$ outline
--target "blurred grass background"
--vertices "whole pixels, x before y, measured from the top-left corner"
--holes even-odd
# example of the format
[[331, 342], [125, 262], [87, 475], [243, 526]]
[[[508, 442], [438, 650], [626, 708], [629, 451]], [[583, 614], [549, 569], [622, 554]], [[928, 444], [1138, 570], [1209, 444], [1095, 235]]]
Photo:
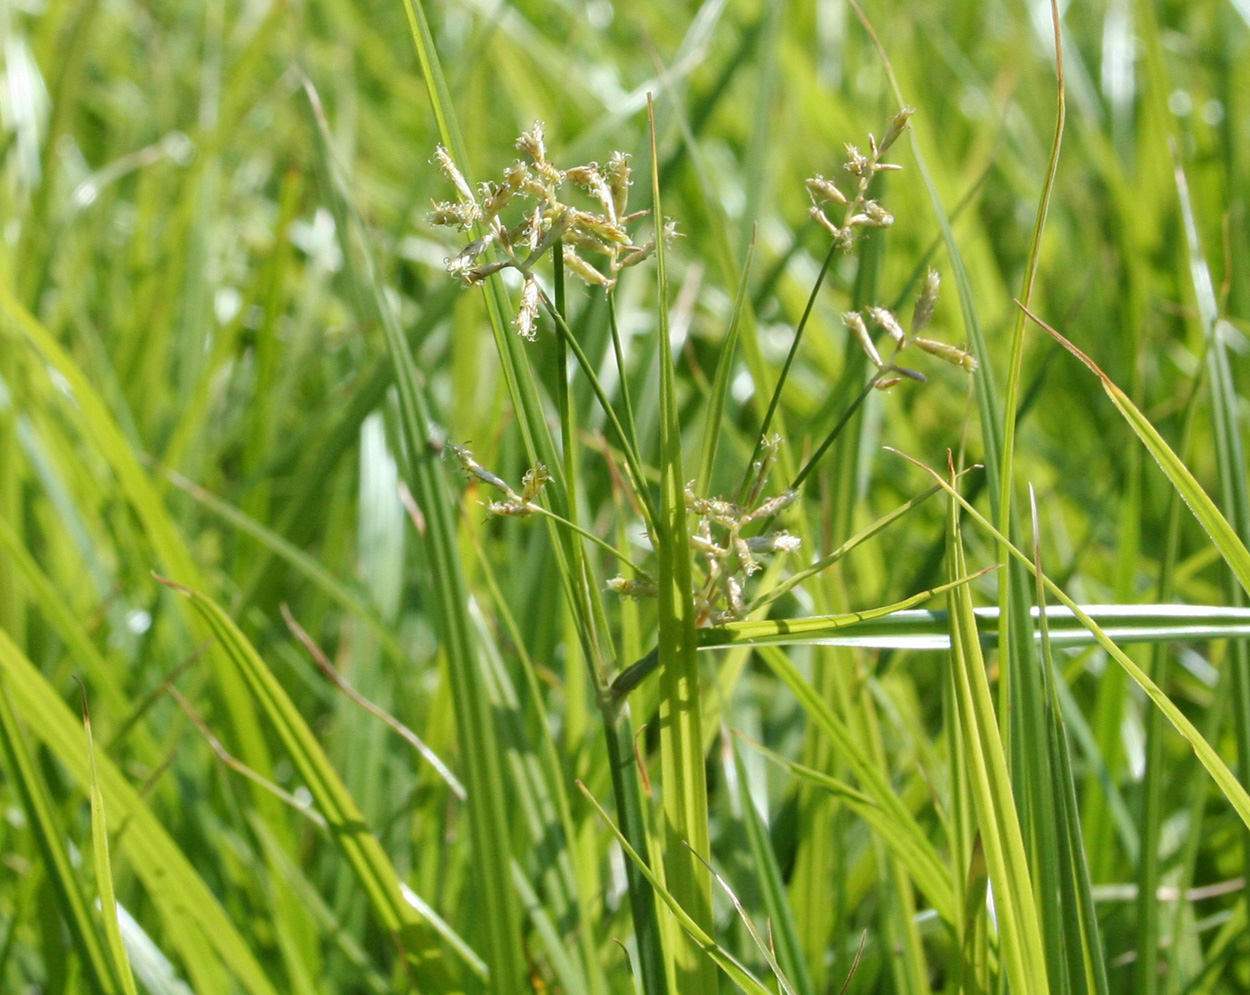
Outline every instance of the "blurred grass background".
[[[53, 715], [17, 692], [20, 656], [71, 709], [84, 681], [97, 742], [219, 902], [245, 954], [187, 917], [192, 894], [142, 872], [154, 849], [142, 820], [111, 812], [115, 874], [132, 960], [146, 939], [160, 952], [140, 980], [151, 991], [407, 991], [393, 945], [328, 837], [231, 771], [161, 685], [171, 678], [236, 757], [299, 796], [302, 778], [193, 614], [152, 572], [200, 589], [228, 609], [313, 729], [400, 877], [474, 949], [483, 939], [462, 805], [443, 777], [321, 677], [278, 614], [283, 603], [351, 683], [461, 769], [447, 673], [431, 628], [422, 549], [400, 499], [401, 418], [382, 328], [357, 306], [349, 271], [361, 244], [336, 221], [335, 198], [345, 193], [360, 211], [377, 274], [436, 403], [434, 435], [471, 444], [481, 462], [515, 483], [526, 466], [480, 296], [457, 289], [442, 268], [455, 249], [425, 218], [447, 185], [429, 161], [439, 138], [401, 2], [6, 0], [0, 7], [0, 222], [0, 607], [14, 743], [25, 744], [52, 823], [37, 824], [14, 751], [0, 765], [0, 990], [79, 993], [98, 991], [43, 848], [51, 831], [92, 896], [86, 788], [52, 743]], [[840, 168], [845, 141], [862, 145], [897, 109], [871, 41], [844, 3], [473, 2], [426, 6], [475, 177], [494, 176], [513, 159], [515, 135], [542, 119], [557, 163], [634, 154], [640, 207], [649, 186], [645, 94], [656, 94], [661, 190], [681, 233], [669, 261], [683, 426], [696, 438], [753, 228], [758, 230], [744, 341], [776, 376], [828, 242], [808, 217], [804, 178]], [[1250, 294], [1250, 7], [1237, 0], [1109, 0], [1064, 11], [1068, 122], [1033, 305], [1126, 389], [1213, 494], [1218, 488], [1204, 328], [1173, 170], [1182, 163], [1236, 383], [1244, 383]], [[631, 992], [623, 861], [572, 779], [608, 798], [607, 760], [549, 546], [534, 524], [487, 520], [469, 493], [458, 538], [494, 686], [515, 819], [497, 843], [517, 859], [522, 958], [536, 991]], [[1142, 840], [1158, 840], [1163, 984], [1172, 992], [1250, 989], [1241, 827], [1175, 737], [1148, 753], [1144, 699], [1096, 649], [1062, 659], [1086, 843], [1112, 992], [1140, 992]], [[915, 131], [966, 264], [989, 350], [982, 358], [1001, 380], [1053, 129], [1056, 84], [1047, 5], [899, 2], [865, 4], [915, 115]], [[1038, 488], [1046, 570], [1083, 603], [1227, 600], [1218, 554], [1189, 518], [1172, 519], [1172, 492], [1089, 375], [1032, 330], [1026, 340], [1015, 474]], [[791, 897], [811, 991], [838, 991], [867, 930], [850, 991], [904, 991], [909, 975], [891, 967], [889, 891], [874, 838], [845, 806], [813, 817], [810, 789], [746, 749], [742, 766], [717, 747], [708, 762], [713, 858], [759, 923], [767, 904], [743, 804], [755, 803]], [[832, 270], [781, 405], [795, 459], [820, 441], [862, 383], [862, 365], [837, 316], [852, 307], [909, 301], [925, 259], [949, 275], [936, 217], [905, 142], [883, 193], [897, 224]], [[939, 466], [948, 447], [981, 457], [981, 429], [962, 374], [933, 363], [929, 382], [873, 396], [854, 437], [807, 491], [815, 535], [826, 550], [927, 486], [885, 443]], [[855, 672], [877, 701], [885, 769], [921, 824], [941, 839], [940, 653], [855, 653]], [[943, 511], [935, 501], [843, 563], [834, 587], [847, 609], [892, 602], [942, 581]], [[746, 665], [719, 706], [729, 724], [789, 756], [839, 769], [811, 743], [802, 708], [762, 667]], [[1221, 681], [1225, 645], [1179, 647], [1158, 669], [1173, 700], [1231, 757], [1239, 702]], [[626, 280], [616, 300], [643, 439], [656, 438], [654, 289]], [[773, 384], [755, 385], [744, 360], [736, 369], [713, 490], [736, 486]], [[583, 524], [615, 542], [629, 518], [605, 463], [586, 460]], [[570, 323], [597, 362], [609, 349], [602, 295], [570, 287]], [[719, 939], [749, 964], [762, 964], [723, 893], [716, 896]], [[933, 991], [944, 990], [945, 939], [920, 914]], [[951, 281], [932, 337], [968, 341]], [[619, 636], [640, 657], [653, 639], [645, 607]], [[457, 985], [481, 986], [471, 960], [442, 938]], [[574, 388], [589, 446], [603, 426], [588, 390]], [[994, 562], [993, 540], [967, 529], [969, 565]], [[323, 106], [333, 163], [320, 152], [308, 89]], [[539, 371], [556, 359], [550, 335], [529, 349]], [[634, 717], [647, 722], [656, 691], [642, 690]], [[1143, 805], [1148, 756], [1160, 797]]]

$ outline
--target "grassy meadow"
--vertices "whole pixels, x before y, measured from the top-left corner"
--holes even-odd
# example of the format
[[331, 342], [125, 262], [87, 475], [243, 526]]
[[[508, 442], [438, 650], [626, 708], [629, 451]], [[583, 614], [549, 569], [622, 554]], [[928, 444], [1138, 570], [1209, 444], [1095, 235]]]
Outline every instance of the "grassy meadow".
[[1238, 993], [1250, 991], [1250, 569], [1245, 387], [1250, 374], [1250, 6], [1243, 0], [1110, 0], [1089, 4], [875, 0], [635, 2], [604, 0], [0, 0], [0, 993], [148, 995], [705, 995]]

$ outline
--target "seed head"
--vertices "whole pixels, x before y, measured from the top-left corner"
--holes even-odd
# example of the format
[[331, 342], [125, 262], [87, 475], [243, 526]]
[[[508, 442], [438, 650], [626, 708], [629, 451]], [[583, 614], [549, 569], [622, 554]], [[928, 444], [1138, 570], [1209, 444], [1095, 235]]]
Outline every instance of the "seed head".
[[969, 372], [974, 372], [978, 367], [978, 362], [975, 357], [963, 350], [945, 343], [917, 337], [912, 340], [921, 349]]
[[929, 324], [938, 298], [940, 285], [940, 275], [935, 269], [929, 269], [916, 303], [911, 324], [911, 334], [915, 335], [920, 333]]
[[611, 154], [607, 168], [607, 180], [611, 195], [616, 219], [622, 219], [626, 211], [628, 200], [628, 191], [631, 184], [631, 169], [629, 163], [629, 156], [618, 151]]
[[781, 494], [764, 502], [752, 511], [746, 514], [741, 520], [743, 524], [771, 518], [778, 514], [797, 499], [797, 491], [787, 490]]
[[479, 480], [503, 492], [510, 498], [516, 499], [515, 494], [507, 483], [477, 462], [472, 452], [467, 446], [447, 443], [447, 452], [458, 464], [461, 470], [468, 476]]
[[905, 333], [892, 312], [885, 308], [875, 306], [868, 309], [874, 324], [886, 331], [900, 348], [905, 342]]
[[747, 539], [746, 544], [752, 552], [785, 553], [797, 551], [801, 545], [801, 539], [783, 530], [765, 535]]
[[537, 283], [532, 277], [528, 277], [525, 281], [515, 322], [517, 328], [522, 337], [532, 342], [537, 338], [536, 329], [536, 322], [540, 302], [539, 289]]
[[909, 106], [905, 106], [895, 115], [890, 120], [890, 128], [877, 147], [878, 154], [884, 153], [905, 130], [910, 119], [915, 114], [915, 109]]
[[848, 201], [846, 197], [833, 182], [819, 174], [805, 181], [810, 193], [814, 196], [841, 206], [847, 205]]
[[533, 502], [541, 493], [545, 486], [551, 480], [551, 474], [543, 463], [539, 462], [531, 469], [526, 472], [522, 479], [523, 488], [521, 498], [522, 502], [527, 503]]
[[595, 285], [610, 289], [616, 281], [607, 277], [578, 254], [573, 245], [567, 244], [563, 248], [563, 262], [570, 271], [589, 285]]
[[863, 203], [861, 212], [852, 216], [850, 224], [854, 226], [862, 226], [884, 228], [892, 226], [895, 218], [875, 200], [868, 200]]
[[453, 185], [462, 200], [473, 203], [474, 198], [470, 187], [444, 146], [440, 144], [435, 149], [435, 160], [446, 177]]
[[628, 579], [619, 575], [607, 580], [607, 589], [620, 596], [636, 599], [656, 597], [658, 593], [655, 583], [648, 578], [640, 578]]
[[516, 141], [516, 147], [525, 154], [533, 165], [537, 165], [546, 161], [546, 154], [544, 128], [542, 121], [536, 121], [531, 129], [521, 134]]
[[485, 505], [489, 514], [493, 516], [506, 517], [527, 517], [537, 510], [535, 506], [515, 500], [493, 501]]
[[847, 312], [842, 315], [842, 320], [845, 326], [853, 333], [859, 344], [870, 360], [879, 370], [884, 364], [872, 340], [862, 316], [859, 312]]
[[863, 178], [869, 177], [873, 174], [872, 160], [863, 154], [858, 147], [848, 143], [844, 146], [846, 153], [846, 160], [844, 168], [855, 176]]

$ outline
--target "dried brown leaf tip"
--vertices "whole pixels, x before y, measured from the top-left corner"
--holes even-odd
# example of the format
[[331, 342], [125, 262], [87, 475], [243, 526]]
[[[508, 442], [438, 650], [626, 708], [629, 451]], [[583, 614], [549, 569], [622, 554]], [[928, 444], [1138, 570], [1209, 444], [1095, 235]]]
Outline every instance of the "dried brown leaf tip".
[[[878, 202], [866, 196], [873, 178], [880, 172], [899, 170], [901, 166], [883, 161], [884, 154], [903, 132], [914, 110], [906, 106], [889, 121], [884, 137], [879, 141], [872, 135], [868, 135], [868, 151], [864, 152], [858, 146], [846, 144], [843, 168], [852, 178], [845, 191], [834, 180], [819, 174], [805, 182], [812, 200], [811, 217], [833, 236], [836, 247], [848, 252], [864, 229], [891, 227], [895, 217]], [[840, 208], [841, 217], [834, 221], [826, 211]]]
[[[898, 358], [902, 351], [912, 345], [921, 350], [944, 360], [970, 373], [975, 371], [978, 364], [976, 358], [961, 348], [919, 336], [931, 319], [939, 293], [940, 277], [936, 270], [928, 270], [914, 309], [910, 329], [905, 331], [894, 312], [876, 305], [860, 311], [843, 314], [842, 320], [877, 371], [873, 382], [876, 389], [887, 390], [906, 379], [924, 381], [923, 373], [899, 365]], [[883, 332], [893, 344], [893, 349], [888, 359], [883, 359], [874, 339]]]
[[[500, 179], [479, 184], [474, 191], [446, 149], [438, 146], [433, 159], [456, 192], [456, 199], [432, 204], [430, 223], [463, 231], [476, 227], [482, 234], [445, 262], [449, 272], [467, 284], [476, 285], [503, 269], [517, 269], [525, 279], [514, 323], [521, 335], [532, 340], [536, 334], [538, 313], [546, 301], [534, 274], [535, 266], [558, 241], [562, 243], [561, 258], [565, 269], [588, 285], [611, 291], [621, 270], [639, 264], [655, 253], [655, 235], [638, 245], [626, 227], [648, 214], [647, 210], [628, 214], [631, 169], [628, 154], [613, 151], [604, 167], [594, 162], [562, 169], [550, 160], [541, 121], [517, 138], [516, 146], [522, 157], [505, 169]], [[666, 218], [659, 233], [667, 242], [675, 236], [675, 225]]]

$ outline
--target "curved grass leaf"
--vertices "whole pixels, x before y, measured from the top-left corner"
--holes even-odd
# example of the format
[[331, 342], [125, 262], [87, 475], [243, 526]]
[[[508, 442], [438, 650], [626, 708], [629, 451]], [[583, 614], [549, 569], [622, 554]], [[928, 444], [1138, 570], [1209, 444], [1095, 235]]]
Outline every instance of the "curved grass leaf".
[[[1044, 994], [1050, 991], [1044, 937], [1006, 757], [987, 676], [969, 589], [966, 584], [952, 584], [948, 595], [951, 642], [950, 660], [955, 714], [948, 721], [957, 719], [963, 748], [957, 761], [963, 766], [975, 812], [991, 884], [1004, 973], [1011, 991]], [[967, 573], [956, 501], [951, 500], [947, 526], [949, 575], [954, 581]]]
[[7, 763], [7, 772], [16, 788], [55, 900], [55, 904], [82, 962], [85, 974], [101, 992], [110, 995], [121, 991], [121, 983], [101, 942], [78, 875], [70, 864], [67, 849], [68, 838], [59, 824], [45, 784], [30, 754], [9, 697], [9, 679], [0, 678], [0, 741]]
[[84, 690], [82, 715], [88, 758], [89, 788], [91, 816], [93, 863], [105, 933], [115, 975], [120, 981], [121, 991], [128, 995], [137, 995], [133, 973], [120, 930], [110, 857], [106, 810], [97, 770], [95, 745]]
[[1250, 594], [1250, 553], [1227, 520], [1188, 469], [1153, 426], [1122, 390], [1083, 352], [1049, 324], [1021, 305], [1022, 309], [1031, 319], [1092, 371], [1100, 380], [1105, 391], [1129, 425], [1142, 441], [1219, 551], [1236, 577], [1243, 590]]
[[676, 900], [672, 894], [633, 849], [623, 834], [611, 820], [607, 813], [579, 780], [578, 786], [600, 817], [616, 838], [630, 861], [635, 864], [651, 885], [656, 894], [673, 915], [694, 946], [705, 955], [748, 995], [774, 995], [730, 954], [721, 947]]
[[[690, 593], [693, 589], [682, 456], [682, 438], [668, 315], [668, 291], [653, 104], [648, 104], [651, 128], [652, 212], [657, 228], [656, 236], [660, 433], [660, 501], [654, 541], [659, 562], [658, 631], [660, 676], [659, 726], [663, 790], [665, 879], [675, 902], [687, 910], [699, 929], [708, 931], [712, 925], [711, 877], [703, 861], [711, 854], [694, 611]], [[676, 970], [676, 985], [683, 995], [717, 995], [717, 980], [710, 966], [689, 943], [679, 942], [671, 953]]]
[[[1048, 578], [1042, 577], [1047, 590], [1066, 607], [1091, 633], [1096, 641], [1134, 680], [1192, 748], [1196, 755], [1243, 822], [1250, 828], [1250, 795], [1209, 742], [1185, 715], [1140, 667], [1117, 646], [1098, 624], [1056, 584]], [[960, 504], [964, 511], [990, 535], [1004, 542], [1009, 554], [1026, 563], [1030, 562], [1026, 555], [1008, 542], [979, 511], [943, 481], [943, 486]], [[916, 462], [936, 479], [941, 480], [940, 475]]]
[[413, 977], [424, 989], [441, 992], [456, 990], [435, 932], [402, 897], [398, 876], [378, 841], [364, 821], [360, 811], [311, 730], [281, 686], [235, 623], [212, 601], [199, 592], [165, 579], [157, 578], [192, 602], [237, 668], [269, 724], [281, 738], [292, 761], [326, 821], [330, 835], [350, 865], [377, 917], [401, 947]]
[[[751, 796], [746, 769], [737, 742], [733, 742], [733, 755], [743, 822], [762, 900], [769, 919], [771, 938], [776, 947], [777, 961], [799, 995], [815, 995], [785, 886], [784, 878], [766, 825]], [[763, 748], [752, 742], [752, 747]]]
[[[946, 896], [951, 886], [951, 878], [937, 851], [910, 817], [906, 824], [900, 824], [896, 814], [875, 800], [872, 795], [829, 775], [789, 759], [755, 742], [747, 740], [753, 748], [773, 762], [787, 769], [798, 778], [831, 793], [870, 826], [912, 877], [921, 893], [927, 896]], [[940, 915], [953, 915], [955, 905], [945, 908], [935, 901], [935, 910]]]
[[[278, 995], [268, 976], [219, 903], [157, 817], [107, 757], [97, 757], [98, 782], [106, 805], [127, 828], [118, 845], [131, 857], [131, 864], [167, 923], [172, 943], [176, 946], [192, 977], [209, 978], [220, 976], [220, 970], [210, 962], [213, 950], [249, 995]], [[85, 790], [89, 781], [86, 744], [81, 722], [73, 716], [52, 687], [11, 640], [0, 629], [0, 669], [17, 711], [26, 719], [26, 728], [38, 738]]]
[[380, 325], [395, 372], [395, 384], [399, 398], [400, 430], [407, 456], [406, 480], [427, 524], [423, 534], [435, 628], [446, 657], [468, 794], [467, 813], [482, 904], [484, 955], [490, 967], [490, 986], [499, 995], [509, 995], [523, 986], [527, 971], [516, 937], [521, 933], [520, 909], [511, 878], [511, 832], [503, 779], [504, 762], [468, 605], [469, 595], [457, 544], [455, 514], [442, 475], [440, 446], [430, 438], [436, 427], [427, 388], [378, 273], [365, 225], [341, 178], [332, 153], [328, 126], [317, 93], [307, 81], [304, 88], [317, 140], [318, 161], [333, 214], [355, 309], [362, 322]]
[[[950, 648], [949, 613], [944, 610], [899, 610], [890, 605], [882, 609], [836, 616], [814, 616], [797, 619], [731, 623], [718, 628], [699, 630], [701, 650], [731, 645], [800, 644], [843, 645], [879, 649], [944, 650]], [[1161, 604], [1137, 605], [1082, 605], [1079, 610], [1097, 622], [1104, 632], [1118, 643], [1166, 643], [1250, 638], [1250, 608]], [[1044, 610], [1052, 647], [1077, 648], [1095, 645], [1097, 640], [1070, 608], [1050, 605]], [[995, 607], [973, 608], [982, 646], [997, 646], [999, 609]], [[939, 588], [899, 603], [907, 606], [931, 597]], [[1030, 615], [1036, 624], [1041, 614], [1035, 606]]]
[[[1059, 943], [1063, 958], [1061, 965], [1066, 974], [1064, 981], [1069, 989], [1108, 995], [1108, 984], [1104, 948], [1094, 907], [1089, 869], [1081, 826], [1068, 738], [1063, 721], [1047, 611], [1036, 611], [1040, 630], [1042, 674], [1045, 687], [1048, 746], [1057, 775], [1055, 782], [1057, 797], [1050, 800], [1049, 822], [1057, 828], [1054, 837], [1061, 903], [1060, 937], [1047, 937], [1053, 943]], [[1036, 499], [1030, 485], [1036, 600], [1038, 607], [1046, 604]]]
[[761, 658], [795, 696], [809, 717], [829, 738], [838, 756], [855, 775], [865, 796], [880, 809], [890, 845], [908, 865], [918, 886], [943, 920], [954, 924], [956, 913], [953, 886], [949, 872], [941, 863], [923, 831], [896, 793], [893, 786], [849, 726], [840, 719], [812, 685], [806, 681], [782, 651], [775, 646], [761, 646], [759, 650]]

